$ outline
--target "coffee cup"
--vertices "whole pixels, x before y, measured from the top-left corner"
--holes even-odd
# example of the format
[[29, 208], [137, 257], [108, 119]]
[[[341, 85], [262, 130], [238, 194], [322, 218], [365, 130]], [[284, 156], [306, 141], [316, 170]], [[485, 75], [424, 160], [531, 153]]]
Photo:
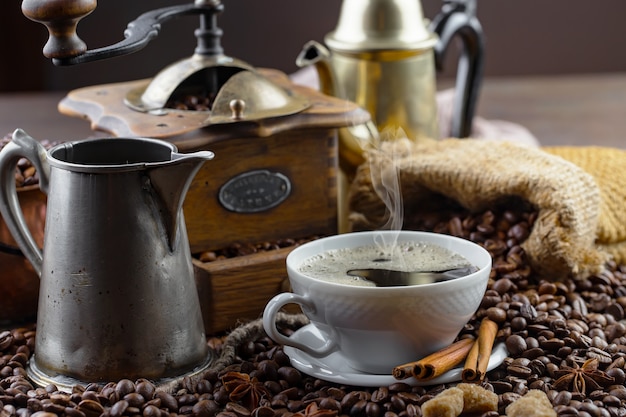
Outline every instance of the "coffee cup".
[[[323, 238], [303, 244], [289, 253], [285, 262], [292, 291], [279, 294], [270, 300], [263, 313], [263, 326], [268, 335], [277, 342], [297, 349], [314, 358], [322, 358], [340, 351], [347, 365], [356, 371], [371, 374], [390, 374], [394, 366], [417, 360], [451, 344], [479, 307], [487, 285], [492, 263], [491, 255], [483, 247], [464, 239], [442, 234], [412, 231], [367, 231], [342, 234]], [[303, 265], [316, 258], [321, 262], [332, 257], [349, 256], [356, 248], [379, 246], [404, 247], [424, 245], [441, 249], [452, 257], [461, 257], [475, 268], [465, 275], [435, 282], [392, 286], [356, 285], [332, 278], [322, 277], [303, 271]], [[323, 339], [323, 343], [312, 344], [293, 336], [285, 336], [277, 327], [278, 314], [287, 304], [297, 304]], [[353, 269], [363, 269], [357, 260]]]

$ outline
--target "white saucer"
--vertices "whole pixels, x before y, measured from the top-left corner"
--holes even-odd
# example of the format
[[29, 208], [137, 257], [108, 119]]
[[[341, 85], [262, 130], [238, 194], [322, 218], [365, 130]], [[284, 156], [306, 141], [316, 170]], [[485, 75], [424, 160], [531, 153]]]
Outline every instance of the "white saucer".
[[[341, 352], [334, 352], [325, 357], [315, 358], [300, 350], [286, 345], [284, 351], [290, 359], [292, 366], [302, 372], [320, 379], [345, 385], [369, 387], [376, 387], [387, 386], [399, 382], [403, 382], [413, 386], [424, 385], [435, 385], [453, 382], [461, 380], [462, 367], [457, 367], [438, 377], [427, 381], [419, 381], [412, 377], [401, 381], [394, 378], [391, 374], [387, 375], [367, 374], [349, 367]], [[319, 329], [310, 323], [297, 331], [289, 337], [312, 346], [320, 346], [324, 343]], [[508, 355], [504, 342], [494, 346], [487, 370], [492, 370], [503, 362]]]

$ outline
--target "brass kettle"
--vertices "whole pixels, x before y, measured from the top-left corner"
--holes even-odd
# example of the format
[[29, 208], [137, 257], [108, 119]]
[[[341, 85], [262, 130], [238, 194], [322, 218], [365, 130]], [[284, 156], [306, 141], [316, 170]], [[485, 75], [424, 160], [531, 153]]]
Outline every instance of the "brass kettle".
[[300, 67], [312, 65], [317, 69], [321, 92], [355, 102], [370, 113], [373, 124], [345, 129], [340, 138], [340, 158], [343, 172], [351, 171], [363, 161], [363, 149], [379, 139], [378, 133], [387, 130], [401, 128], [409, 139], [438, 138], [438, 123], [436, 99], [436, 70], [441, 68], [441, 63], [451, 39], [458, 34], [464, 46], [458, 67], [451, 137], [469, 137], [482, 74], [483, 58], [483, 39], [481, 26], [475, 15], [475, 0], [445, 1], [441, 11], [430, 24], [424, 19], [421, 3], [417, 0], [343, 0], [337, 27], [325, 37], [325, 46], [315, 41], [308, 42], [295, 60]]

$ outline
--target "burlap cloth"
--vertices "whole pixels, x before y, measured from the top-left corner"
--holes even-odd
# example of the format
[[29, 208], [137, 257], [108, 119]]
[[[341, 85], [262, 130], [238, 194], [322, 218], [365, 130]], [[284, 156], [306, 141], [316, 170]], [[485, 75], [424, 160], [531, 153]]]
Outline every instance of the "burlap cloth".
[[487, 209], [503, 201], [523, 201], [533, 206], [539, 214], [528, 238], [522, 245], [534, 270], [550, 279], [557, 280], [569, 277], [580, 279], [601, 272], [610, 258], [621, 264], [626, 261], [626, 176], [621, 173], [626, 165], [626, 152], [616, 149], [593, 147], [562, 147], [540, 148], [502, 141], [488, 141], [473, 139], [426, 140], [417, 143], [402, 139], [382, 143], [378, 150], [367, 151], [367, 161], [358, 168], [349, 193], [351, 230], [372, 230], [383, 228], [391, 213], [382, 199], [385, 193], [381, 187], [382, 180], [392, 183], [390, 179], [399, 174], [405, 216], [417, 211], [439, 210], [444, 202], [452, 199], [468, 210], [476, 212]]

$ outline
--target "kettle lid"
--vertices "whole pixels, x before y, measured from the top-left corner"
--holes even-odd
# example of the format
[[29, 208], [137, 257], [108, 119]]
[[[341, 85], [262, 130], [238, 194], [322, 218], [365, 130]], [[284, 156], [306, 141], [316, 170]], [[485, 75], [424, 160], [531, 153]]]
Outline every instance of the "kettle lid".
[[353, 53], [366, 52], [404, 50], [419, 50], [433, 47], [437, 41], [437, 36], [428, 29], [427, 22], [424, 18], [420, 0], [343, 0], [337, 27], [324, 38], [329, 49]]

